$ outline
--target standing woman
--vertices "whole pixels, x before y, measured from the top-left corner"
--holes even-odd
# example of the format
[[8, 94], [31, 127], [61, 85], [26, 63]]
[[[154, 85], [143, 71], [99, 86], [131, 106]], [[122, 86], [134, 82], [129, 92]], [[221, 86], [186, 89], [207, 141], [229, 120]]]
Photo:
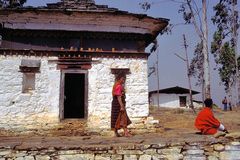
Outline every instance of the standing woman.
[[111, 119], [111, 127], [114, 131], [116, 136], [118, 137], [120, 136], [118, 132], [119, 129], [123, 128], [124, 132], [124, 136], [127, 137], [131, 136], [127, 128], [127, 126], [132, 123], [131, 122], [127, 114], [125, 106], [126, 102], [125, 101], [125, 96], [123, 84], [124, 84], [125, 80], [124, 76], [120, 75], [118, 77], [117, 75], [116, 81], [113, 87], [112, 92], [113, 98], [112, 102]]

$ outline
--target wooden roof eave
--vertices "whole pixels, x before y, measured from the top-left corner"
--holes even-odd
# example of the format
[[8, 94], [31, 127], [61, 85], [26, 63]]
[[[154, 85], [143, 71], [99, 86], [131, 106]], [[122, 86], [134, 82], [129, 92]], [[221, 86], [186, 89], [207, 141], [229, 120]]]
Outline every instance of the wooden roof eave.
[[[81, 31], [104, 32], [129, 33], [148, 34], [152, 34], [155, 38], [159, 32], [165, 28], [168, 23], [168, 19], [154, 18], [150, 17], [146, 15], [140, 14], [134, 14], [126, 12], [120, 11], [115, 11], [113, 12], [109, 11], [101, 12], [101, 13], [94, 11], [68, 11], [72, 14], [67, 14], [62, 10], [43, 9], [33, 10], [29, 9], [17, 10], [4, 10], [0, 9], [0, 22], [4, 28], [14, 29], [35, 30], [53, 30], [76, 31]], [[23, 14], [20, 17], [19, 14]]]
[[42, 50], [22, 49], [6, 49], [0, 48], [0, 55], [5, 56], [28, 56], [45, 57], [49, 57], [68, 58], [66, 57], [73, 58], [83, 58], [81, 57], [88, 58], [140, 58], [147, 59], [150, 54], [145, 52], [125, 51], [89, 51], [85, 50], [81, 51], [59, 50]]
[[3, 28], [5, 29], [0, 29], [0, 33], [4, 38], [4, 40], [8, 40], [12, 41], [11, 37], [29, 37], [27, 38], [36, 37], [43, 37], [66, 38], [74, 38], [93, 39], [98, 39], [103, 40], [101, 39], [120, 40], [130, 40], [143, 41], [147, 41], [150, 39], [152, 39], [152, 35], [146, 34], [142, 35], [144, 34], [125, 33], [104, 32], [86, 32], [62, 31], [53, 31], [45, 30], [47, 31], [39, 30], [25, 30], [13, 29], [9, 29]]
[[49, 24], [51, 25], [44, 23], [21, 23], [15, 22], [17, 23], [5, 23], [3, 24], [3, 28], [8, 29], [28, 30], [51, 30], [56, 31], [54, 30], [61, 31], [66, 31], [85, 32], [103, 32], [122, 33], [128, 33], [145, 34], [149, 34], [148, 30], [147, 30], [143, 28], [136, 27], [120, 26], [98, 25], [86, 24], [81, 25], [69, 24]]

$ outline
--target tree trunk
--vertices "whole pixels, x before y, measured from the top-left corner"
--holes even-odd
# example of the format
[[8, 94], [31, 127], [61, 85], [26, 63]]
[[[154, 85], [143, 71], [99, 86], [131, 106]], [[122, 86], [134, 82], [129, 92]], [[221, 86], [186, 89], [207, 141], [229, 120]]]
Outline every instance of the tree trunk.
[[184, 45], [186, 58], [187, 70], [187, 74], [188, 80], [189, 90], [190, 102], [190, 106], [189, 106], [194, 112], [195, 114], [196, 112], [194, 108], [193, 101], [192, 92], [191, 81], [190, 72], [189, 74], [190, 69], [188, 57], [187, 46], [185, 35], [184, 33], [183, 35]]
[[204, 81], [202, 77], [202, 102], [204, 108], [205, 93]]
[[208, 45], [208, 30], [207, 19], [207, 15], [206, 0], [202, 0], [203, 14], [202, 20], [203, 30], [203, 49], [202, 51], [204, 59], [203, 61], [203, 65], [204, 75], [203, 74], [204, 82], [204, 88], [205, 98], [211, 98], [210, 85], [210, 71], [209, 62]]
[[9, 6], [12, 6], [14, 2], [14, 0], [9, 0]]
[[235, 0], [233, 0], [232, 5], [232, 24], [233, 32], [232, 36], [234, 45], [233, 47], [234, 47], [235, 60], [236, 72], [236, 77], [235, 81], [236, 87], [237, 100], [236, 105], [240, 105], [239, 102], [240, 104], [240, 82], [239, 78], [238, 61], [238, 55], [237, 51], [238, 53], [237, 44], [238, 46], [237, 39], [237, 22], [238, 24], [237, 20], [238, 14], [237, 16], [238, 12], [236, 11], [237, 1]]

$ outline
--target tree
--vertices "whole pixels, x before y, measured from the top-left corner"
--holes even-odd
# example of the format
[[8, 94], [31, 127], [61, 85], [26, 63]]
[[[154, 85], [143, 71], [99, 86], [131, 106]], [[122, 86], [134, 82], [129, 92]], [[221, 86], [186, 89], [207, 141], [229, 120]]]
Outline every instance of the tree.
[[237, 52], [237, 29], [239, 28], [238, 17], [238, 12], [236, 11], [237, 1], [235, 0], [220, 0], [214, 7], [215, 15], [212, 19], [213, 24], [217, 26], [217, 30], [215, 32], [213, 37], [213, 41], [211, 44], [211, 51], [214, 56], [215, 60], [215, 61], [218, 65], [218, 69], [221, 80], [223, 83], [225, 87], [227, 93], [231, 98], [231, 89], [235, 83], [236, 85], [238, 98], [237, 102], [239, 102], [240, 98], [240, 94], [239, 73], [239, 64], [238, 60], [239, 58]]
[[[182, 0], [183, 1], [177, 3], [181, 3], [180, 7], [179, 12], [183, 14], [183, 18], [185, 22], [185, 24], [193, 24], [195, 30], [200, 40], [200, 44], [202, 44], [201, 51], [199, 52], [195, 52], [198, 54], [202, 54], [202, 56], [198, 55], [195, 54], [195, 58], [191, 63], [193, 66], [196, 61], [199, 61], [196, 58], [200, 58], [202, 67], [198, 67], [198, 70], [192, 72], [194, 72], [202, 76], [202, 80], [198, 82], [203, 86], [203, 94], [204, 94], [203, 98], [210, 98], [211, 96], [210, 83], [210, 72], [209, 63], [208, 42], [208, 34], [207, 13], [207, 9], [206, 5], [207, 1], [206, 0], [202, 0], [202, 16], [199, 14], [201, 13], [200, 8], [194, 0]], [[148, 2], [143, 2], [145, 3], [140, 3], [143, 9], [147, 10], [151, 8], [152, 3]], [[191, 67], [193, 71], [195, 68], [194, 66]], [[175, 0], [170, 1], [175, 2]], [[202, 70], [200, 72], [199, 68], [200, 69]], [[171, 29], [173, 26], [172, 24]], [[200, 49], [199, 47], [198, 50]]]
[[190, 65], [189, 74], [197, 79], [196, 85], [198, 86], [202, 86], [202, 101], [204, 101], [205, 93], [204, 95], [204, 91], [203, 80], [204, 82], [203, 74], [204, 76], [203, 71], [204, 73], [203, 66], [203, 56], [202, 52], [203, 44], [201, 41], [200, 43], [198, 43], [195, 47], [193, 58]]
[[[200, 40], [201, 47], [200, 49], [198, 44], [197, 46], [198, 48], [197, 50], [201, 49], [200, 52], [195, 52], [195, 56], [191, 63], [193, 66], [196, 61], [201, 60], [202, 67], [198, 67], [198, 69], [195, 73], [203, 76], [203, 79], [199, 81], [202, 85], [203, 91], [203, 99], [212, 97], [211, 96], [210, 79], [209, 57], [208, 48], [208, 32], [207, 13], [206, 0], [202, 0], [202, 17], [200, 16], [200, 12], [199, 8], [194, 0], [185, 0], [185, 3], [181, 5], [181, 7], [179, 11], [183, 13], [183, 17], [187, 25], [188, 24], [193, 24], [196, 32]], [[195, 69], [192, 65], [190, 69], [194, 70]], [[201, 59], [196, 59], [196, 58], [200, 58]], [[196, 20], [198, 19], [199, 21]]]
[[27, 0], [0, 0], [0, 7], [6, 8], [4, 7], [8, 8], [23, 7], [23, 4], [26, 3]]

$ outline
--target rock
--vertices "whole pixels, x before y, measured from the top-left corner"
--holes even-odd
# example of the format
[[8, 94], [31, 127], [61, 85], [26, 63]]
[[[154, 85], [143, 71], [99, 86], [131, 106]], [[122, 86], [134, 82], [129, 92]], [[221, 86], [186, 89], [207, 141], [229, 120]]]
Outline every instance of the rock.
[[214, 150], [219, 152], [224, 151], [224, 147], [225, 148], [222, 144], [215, 144], [214, 146]]
[[197, 156], [189, 155], [191, 156], [187, 156], [182, 159], [184, 160], [206, 160], [206, 157], [204, 156]]
[[111, 159], [110, 155], [106, 154], [105, 155], [103, 154], [101, 155], [97, 155], [95, 156], [95, 160], [111, 160]]
[[240, 142], [238, 141], [234, 141], [236, 142], [231, 142], [231, 145], [236, 146], [240, 146]]
[[211, 160], [217, 160], [219, 159], [215, 156], [210, 156], [206, 159]]
[[51, 158], [47, 155], [37, 155], [36, 158], [36, 160], [50, 160]]
[[33, 156], [27, 156], [23, 157], [19, 157], [14, 160], [35, 160]]
[[187, 150], [187, 154], [190, 155], [203, 155], [204, 151], [202, 150]]
[[232, 132], [234, 133], [230, 133], [225, 136], [226, 138], [233, 139], [240, 139], [240, 132]]
[[129, 155], [133, 155], [137, 154], [140, 155], [138, 154], [143, 154], [143, 152], [139, 150], [119, 150], [118, 149], [117, 154]]
[[171, 147], [166, 149], [162, 149], [160, 150], [159, 148], [157, 152], [161, 154], [168, 155], [175, 155], [180, 154], [181, 150], [180, 148], [175, 147]]
[[137, 160], [137, 156], [135, 155], [124, 155], [124, 160]]
[[149, 155], [153, 155], [157, 153], [157, 150], [155, 149], [146, 149], [144, 152], [144, 153]]
[[111, 159], [114, 160], [122, 160], [123, 159], [123, 155], [119, 155], [115, 154], [111, 156]]
[[226, 151], [239, 151], [240, 153], [240, 145], [226, 145], [225, 148]]
[[223, 151], [225, 152], [221, 152], [220, 155], [220, 160], [235, 160], [239, 159], [240, 155], [240, 151]]
[[94, 154], [78, 154], [74, 155], [60, 155], [59, 158], [61, 160], [94, 160]]
[[215, 134], [214, 135], [215, 138], [223, 137], [227, 134], [223, 132], [218, 132]]
[[141, 155], [139, 159], [140, 160], [151, 160], [151, 155]]

